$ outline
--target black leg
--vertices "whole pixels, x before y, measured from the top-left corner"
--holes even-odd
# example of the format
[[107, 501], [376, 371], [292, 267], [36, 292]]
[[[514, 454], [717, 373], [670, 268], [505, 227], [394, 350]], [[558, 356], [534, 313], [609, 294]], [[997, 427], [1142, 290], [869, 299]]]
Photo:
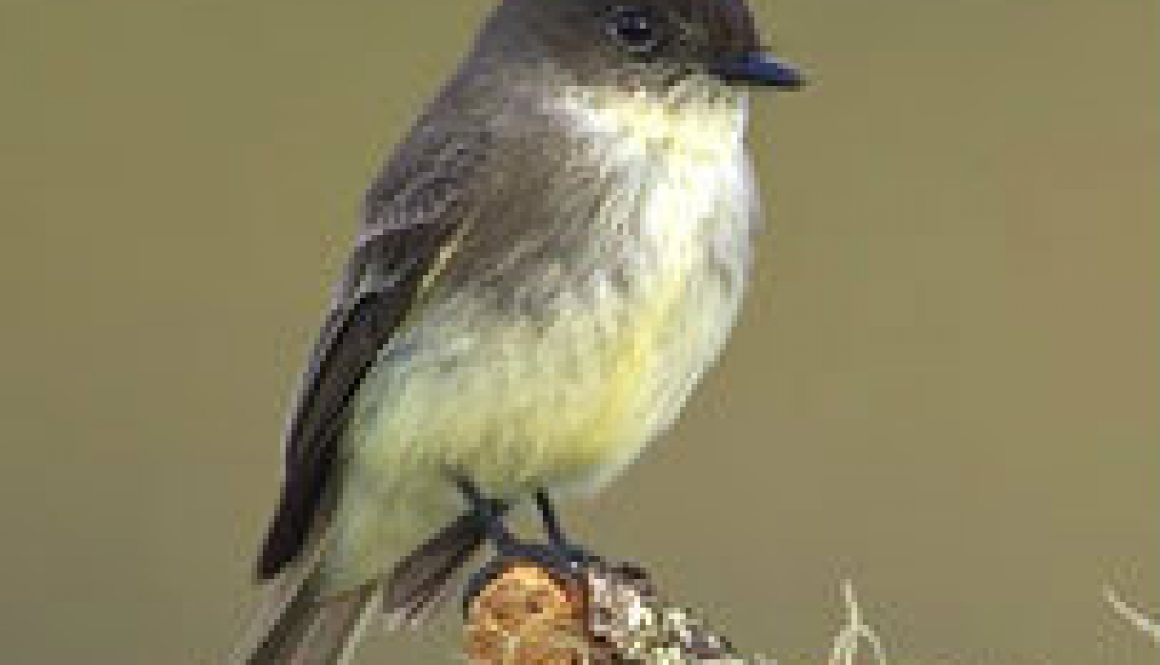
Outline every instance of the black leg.
[[548, 491], [541, 489], [534, 494], [537, 508], [540, 514], [550, 543], [560, 549], [564, 550], [568, 549], [568, 542], [563, 532], [560, 521], [553, 506]]
[[572, 565], [580, 565], [598, 558], [573, 543], [565, 534], [560, 520], [547, 490], [541, 488], [535, 492], [534, 497], [537, 508], [541, 516], [551, 549], [555, 552], [558, 557]]
[[578, 580], [584, 565], [597, 559], [586, 552], [569, 544], [547, 492], [543, 489], [535, 492], [534, 497], [549, 540], [548, 544], [520, 542], [507, 528], [503, 521], [504, 515], [510, 507], [508, 503], [487, 498], [476, 485], [463, 475], [451, 473], [450, 477], [464, 497], [470, 507], [470, 512], [483, 522], [489, 539], [493, 542], [498, 555], [469, 578], [464, 597], [464, 611], [466, 612], [472, 601], [490, 582], [505, 571], [512, 561], [530, 561], [538, 564], [563, 580]]
[[471, 513], [477, 517], [485, 526], [488, 537], [499, 551], [512, 549], [517, 543], [516, 539], [507, 528], [503, 519], [510, 507], [508, 503], [488, 498], [482, 494], [478, 487], [463, 475], [452, 474], [452, 479], [467, 502]]

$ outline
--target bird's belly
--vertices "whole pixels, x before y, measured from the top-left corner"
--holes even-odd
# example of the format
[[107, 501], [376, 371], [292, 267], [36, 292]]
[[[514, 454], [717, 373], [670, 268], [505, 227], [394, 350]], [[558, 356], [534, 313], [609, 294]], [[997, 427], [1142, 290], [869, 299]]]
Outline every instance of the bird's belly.
[[459, 470], [493, 495], [518, 495], [538, 486], [597, 485], [634, 458], [645, 443], [672, 421], [696, 381], [720, 348], [735, 313], [737, 296], [731, 284], [708, 270], [699, 275], [677, 274], [658, 280], [649, 299], [609, 296], [590, 307], [567, 307], [551, 321], [493, 320], [472, 326], [443, 352], [424, 358], [417, 352], [377, 370], [369, 406], [352, 426], [360, 435], [353, 453], [360, 458], [358, 465], [389, 485], [403, 485], [438, 468]]
[[[383, 488], [415, 486], [414, 479], [441, 468], [461, 471], [493, 495], [518, 495], [538, 486], [598, 485], [634, 458], [641, 448], [673, 419], [705, 369], [717, 355], [734, 320], [743, 289], [753, 213], [748, 164], [739, 153], [726, 152], [726, 160], [684, 160], [650, 169], [642, 179], [649, 183], [638, 207], [620, 217], [593, 220], [593, 246], [616, 246], [616, 257], [598, 256], [590, 271], [567, 277], [553, 299], [535, 309], [478, 307], [468, 295], [431, 307], [386, 352], [360, 390], [344, 448], [357, 459], [355, 466]], [[524, 275], [532, 283], [541, 276]]]
[[699, 376], [717, 353], [733, 318], [737, 295], [715, 276], [707, 275], [692, 280], [700, 285], [672, 282], [672, 301], [659, 306], [617, 300], [595, 309], [564, 314], [546, 326], [515, 320], [474, 327], [438, 354], [401, 350], [395, 359], [381, 362], [364, 384], [344, 444], [347, 461], [334, 545], [326, 559], [328, 588], [349, 589], [375, 574], [385, 561], [409, 551], [464, 508], [447, 472], [464, 473], [489, 496], [514, 499], [540, 488], [591, 490], [613, 477], [661, 430], [674, 419]]

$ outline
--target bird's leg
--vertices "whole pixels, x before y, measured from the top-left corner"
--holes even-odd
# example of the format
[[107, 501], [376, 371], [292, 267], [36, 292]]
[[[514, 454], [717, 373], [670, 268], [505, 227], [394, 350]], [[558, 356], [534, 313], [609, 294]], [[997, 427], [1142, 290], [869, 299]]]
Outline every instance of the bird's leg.
[[504, 523], [504, 517], [510, 508], [510, 503], [486, 497], [473, 482], [465, 476], [453, 473], [452, 478], [460, 492], [468, 503], [470, 511], [484, 526], [487, 536], [500, 552], [516, 548], [518, 544], [517, 540]]
[[547, 490], [541, 488], [535, 492], [534, 499], [550, 543], [560, 556], [572, 565], [582, 565], [597, 558], [583, 549], [573, 544], [565, 534], [558, 516]]
[[566, 549], [567, 541], [555, 510], [547, 491], [541, 488], [535, 492], [534, 499], [550, 543], [562, 549]]
[[466, 617], [472, 603], [491, 582], [507, 571], [514, 562], [531, 562], [563, 576], [572, 574], [573, 570], [566, 558], [562, 558], [555, 546], [549, 547], [536, 543], [520, 542], [503, 521], [504, 515], [510, 507], [509, 503], [489, 498], [466, 476], [454, 473], [449, 475], [468, 504], [470, 512], [484, 527], [487, 539], [491, 541], [498, 555], [468, 577], [463, 598], [463, 611]]
[[486, 564], [468, 579], [464, 596], [464, 612], [466, 613], [474, 599], [495, 579], [517, 562], [531, 563], [551, 573], [558, 579], [570, 584], [580, 579], [582, 567], [595, 558], [582, 550], [571, 545], [565, 536], [547, 493], [543, 491], [536, 492], [535, 500], [544, 522], [549, 540], [548, 544], [519, 541], [502, 520], [511, 504], [486, 497], [471, 480], [460, 474], [450, 474], [451, 478], [467, 502], [472, 515], [478, 518], [486, 530], [487, 538], [493, 543], [498, 556]]

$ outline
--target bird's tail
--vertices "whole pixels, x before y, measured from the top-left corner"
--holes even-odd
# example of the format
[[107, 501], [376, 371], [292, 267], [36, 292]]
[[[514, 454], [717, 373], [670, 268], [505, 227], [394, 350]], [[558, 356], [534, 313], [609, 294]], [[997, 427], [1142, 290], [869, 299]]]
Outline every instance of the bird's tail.
[[248, 637], [230, 660], [231, 665], [330, 665], [346, 663], [370, 618], [385, 610], [391, 627], [416, 626], [445, 598], [454, 586], [459, 571], [481, 545], [486, 535], [484, 524], [473, 515], [466, 515], [453, 522], [397, 564], [385, 583], [376, 580], [354, 590], [333, 596], [319, 595], [320, 577], [315, 560], [294, 563], [268, 585], [266, 598]]
[[385, 584], [385, 599], [383, 603], [391, 628], [415, 627], [423, 622], [454, 588], [458, 573], [485, 541], [487, 531], [486, 523], [474, 514], [468, 513], [453, 521], [437, 534], [395, 565]]
[[333, 665], [347, 662], [368, 620], [376, 613], [382, 598], [381, 588], [377, 581], [335, 596], [319, 597], [316, 571], [289, 570], [276, 580], [269, 583], [266, 600], [247, 639], [230, 660], [232, 665]]

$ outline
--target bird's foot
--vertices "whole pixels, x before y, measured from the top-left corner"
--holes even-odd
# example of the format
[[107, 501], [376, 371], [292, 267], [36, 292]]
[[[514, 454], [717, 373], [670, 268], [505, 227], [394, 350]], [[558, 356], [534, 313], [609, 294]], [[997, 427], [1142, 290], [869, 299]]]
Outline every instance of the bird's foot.
[[494, 545], [497, 554], [486, 565], [469, 578], [464, 597], [464, 610], [468, 609], [473, 601], [492, 581], [518, 565], [529, 565], [544, 571], [567, 589], [584, 582], [584, 569], [600, 560], [596, 556], [572, 543], [564, 534], [547, 492], [543, 490], [535, 492], [535, 500], [543, 521], [548, 538], [548, 543], [525, 542], [515, 538], [502, 519], [511, 505], [487, 497], [466, 476], [450, 474], [469, 506], [471, 511], [484, 525], [488, 538]]

